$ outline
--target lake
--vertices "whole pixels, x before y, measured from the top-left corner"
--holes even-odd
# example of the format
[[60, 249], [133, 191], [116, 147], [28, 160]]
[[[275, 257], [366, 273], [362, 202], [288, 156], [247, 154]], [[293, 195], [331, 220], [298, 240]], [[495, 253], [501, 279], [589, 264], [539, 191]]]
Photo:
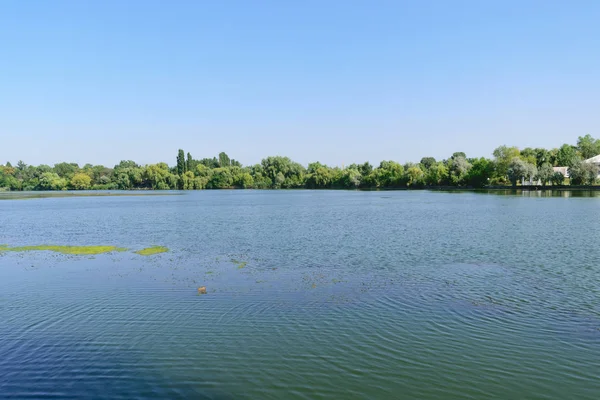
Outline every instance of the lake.
[[[600, 194], [526, 192], [506, 195], [415, 191], [385, 192], [239, 190], [195, 192], [172, 196], [42, 198], [0, 201], [0, 243], [11, 247], [37, 245], [113, 245], [130, 250], [100, 255], [69, 255], [45, 251], [0, 251], [0, 398], [242, 399], [598, 399], [600, 389]], [[132, 252], [155, 244], [170, 248], [168, 252], [144, 257]], [[199, 286], [207, 287], [207, 295], [197, 295]]]

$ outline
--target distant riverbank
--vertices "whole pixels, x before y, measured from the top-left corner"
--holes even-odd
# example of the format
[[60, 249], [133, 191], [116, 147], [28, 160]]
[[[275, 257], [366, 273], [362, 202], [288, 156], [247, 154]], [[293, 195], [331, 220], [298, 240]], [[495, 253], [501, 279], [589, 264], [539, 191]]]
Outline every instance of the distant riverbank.
[[[347, 189], [305, 189], [301, 188], [293, 189], [278, 189], [286, 191], [326, 190], [353, 191], [425, 191], [456, 192], [499, 193], [542, 192], [596, 192], [600, 191], [600, 186], [572, 186], [564, 185], [562, 186], [492, 186], [480, 188], [468, 187], [444, 186], [433, 186], [413, 187], [363, 188], [351, 190]], [[150, 189], [138, 190], [95, 190], [75, 191], [71, 190], [55, 191], [0, 191], [0, 200], [18, 200], [42, 198], [99, 197], [148, 196], [171, 196], [182, 195], [189, 191]], [[210, 189], [205, 189], [211, 191], [236, 190], [243, 190], [239, 188], [231, 187], [232, 188]], [[262, 191], [271, 189], [243, 189], [246, 190], [257, 190]]]

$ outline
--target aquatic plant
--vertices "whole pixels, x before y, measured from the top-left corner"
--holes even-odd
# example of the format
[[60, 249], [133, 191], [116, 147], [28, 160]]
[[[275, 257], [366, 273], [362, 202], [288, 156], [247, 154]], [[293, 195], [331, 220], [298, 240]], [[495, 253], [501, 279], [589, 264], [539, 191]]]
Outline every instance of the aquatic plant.
[[237, 265], [238, 269], [240, 269], [244, 268], [247, 264], [248, 263], [244, 261], [240, 261], [236, 259], [231, 259], [231, 261], [232, 263]]
[[166, 247], [162, 246], [154, 246], [150, 247], [135, 251], [136, 254], [146, 256], [154, 255], [156, 254], [168, 252], [170, 250]]
[[21, 252], [32, 251], [50, 251], [72, 255], [93, 255], [106, 253], [127, 251], [127, 249], [114, 246], [71, 246], [49, 245], [24, 246], [14, 247], [9, 247], [4, 245], [0, 246], [0, 250], [5, 251]]

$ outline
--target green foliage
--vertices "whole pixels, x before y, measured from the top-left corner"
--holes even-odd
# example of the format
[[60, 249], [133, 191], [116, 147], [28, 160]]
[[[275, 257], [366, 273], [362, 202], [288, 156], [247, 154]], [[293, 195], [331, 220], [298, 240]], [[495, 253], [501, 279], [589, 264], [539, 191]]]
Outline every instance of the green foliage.
[[522, 160], [521, 158], [515, 157], [510, 163], [507, 172], [508, 177], [513, 186], [516, 186], [518, 181], [524, 178], [527, 179], [531, 179], [537, 175], [537, 168], [532, 164]]
[[520, 158], [524, 161], [531, 164], [536, 165], [537, 165], [537, 154], [535, 150], [531, 148], [526, 148], [520, 151]]
[[555, 160], [555, 166], [569, 167], [573, 166], [579, 162], [579, 158], [576, 147], [566, 144], [564, 144], [558, 149]]
[[233, 186], [233, 176], [229, 168], [217, 168], [213, 169], [209, 180], [207, 184], [207, 188], [217, 189], [221, 189], [230, 188]]
[[447, 185], [449, 177], [448, 176], [448, 169], [443, 162], [437, 162], [430, 167], [427, 172], [425, 176], [425, 181], [427, 185], [435, 186], [440, 185]]
[[275, 156], [264, 158], [260, 164], [245, 167], [222, 151], [217, 157], [197, 159], [179, 149], [174, 167], [170, 167], [164, 162], [142, 166], [130, 160], [123, 160], [112, 169], [101, 165], [86, 164], [80, 168], [76, 163], [59, 163], [51, 167], [47, 165], [32, 166], [20, 161], [15, 166], [8, 162], [0, 167], [0, 190], [64, 190], [68, 188], [76, 190], [129, 190], [142, 189], [165, 190], [179, 189], [188, 190], [241, 188], [274, 189], [306, 188], [315, 189], [356, 189], [417, 188], [425, 186], [466, 186], [479, 188], [487, 185], [506, 184], [509, 180], [515, 185], [523, 178], [529, 179], [538, 178], [544, 185], [551, 181], [553, 185], [563, 184], [563, 176], [554, 172], [552, 166], [567, 166], [572, 174], [571, 184], [592, 184], [596, 182], [595, 165], [581, 162], [600, 153], [600, 141], [588, 135], [578, 138], [577, 146], [566, 144], [557, 149], [527, 148], [520, 150], [515, 147], [500, 146], [493, 151], [494, 159], [481, 158], [467, 159], [464, 152], [455, 152], [449, 159], [438, 162], [432, 157], [422, 157], [419, 164], [407, 163], [402, 165], [394, 161], [382, 161], [376, 169], [368, 162], [352, 164], [345, 168], [333, 167], [317, 162], [311, 163], [306, 168], [287, 157]]
[[600, 154], [600, 139], [595, 139], [590, 135], [588, 134], [583, 137], [578, 137], [577, 145], [577, 149], [581, 155], [584, 160], [588, 159]]
[[90, 189], [91, 185], [92, 179], [89, 175], [79, 172], [81, 173], [76, 173], [72, 178], [70, 183], [70, 187], [76, 190], [85, 190]]
[[541, 148], [536, 148], [535, 150], [534, 148], [536, 160], [536, 165], [539, 169], [544, 163], [548, 163], [551, 167], [552, 166], [555, 158], [553, 154], [549, 151], [545, 149]]
[[420, 162], [421, 165], [427, 170], [431, 168], [432, 166], [436, 164], [436, 159], [433, 157], [423, 157]]
[[496, 168], [496, 173], [498, 177], [503, 177], [507, 176], [508, 172], [509, 165], [515, 157], [520, 157], [520, 150], [516, 147], [508, 147], [504, 145], [499, 147], [494, 150], [493, 154], [495, 158]]
[[[183, 177], [183, 176], [186, 171], [186, 160], [184, 151], [181, 149], [179, 149], [176, 161], [176, 170], [177, 174], [180, 178]], [[179, 179], [181, 180], [178, 180], [178, 189], [183, 189], [183, 179]]]
[[455, 153], [452, 158], [448, 163], [448, 169], [450, 180], [453, 184], [459, 186], [464, 184], [467, 177], [468, 173], [472, 166], [466, 159], [464, 156], [464, 153]]
[[593, 185], [597, 179], [600, 172], [599, 168], [596, 164], [590, 163], [584, 161], [580, 161], [573, 164], [569, 169], [569, 177], [572, 185]]
[[[541, 181], [542, 185], [546, 185], [548, 182], [552, 181], [552, 179], [555, 173], [551, 164], [547, 162], [544, 162], [538, 169], [537, 178]], [[559, 173], [561, 176], [563, 175]]]
[[292, 161], [288, 157], [274, 156], [262, 160], [261, 165], [265, 175], [272, 183], [272, 188], [296, 188], [304, 186], [304, 167], [297, 163]]
[[552, 185], [563, 185], [564, 183], [564, 176], [562, 173], [558, 172], [554, 172], [551, 178]]
[[406, 179], [408, 187], [417, 187], [422, 186], [425, 182], [425, 175], [421, 168], [417, 165], [413, 165], [406, 169]]
[[70, 163], [62, 162], [64, 163], [55, 164], [53, 169], [56, 174], [58, 174], [59, 177], [64, 178], [69, 180], [79, 171], [79, 167], [78, 164], [74, 163]]
[[219, 167], [223, 168], [230, 167], [231, 165], [231, 161], [229, 157], [225, 152], [221, 152], [218, 157], [218, 159]]
[[53, 172], [45, 172], [40, 176], [38, 186], [42, 190], [65, 190], [67, 186], [67, 180], [60, 177], [57, 173]]
[[494, 172], [494, 163], [490, 160], [483, 158], [474, 160], [465, 180], [466, 180], [467, 185], [477, 188], [481, 188], [488, 185], [493, 176]]

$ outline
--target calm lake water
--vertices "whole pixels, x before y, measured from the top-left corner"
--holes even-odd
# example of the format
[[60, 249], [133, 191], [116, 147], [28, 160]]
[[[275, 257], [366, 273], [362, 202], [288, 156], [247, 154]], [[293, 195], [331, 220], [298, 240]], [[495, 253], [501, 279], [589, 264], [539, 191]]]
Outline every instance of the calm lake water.
[[[423, 192], [269, 191], [207, 191], [168, 196], [51, 198], [0, 201], [0, 244], [15, 246], [48, 244], [67, 245], [113, 245], [130, 248], [131, 252], [79, 257], [46, 252], [0, 253], [0, 398], [258, 399], [599, 399], [600, 391], [600, 194], [546, 196], [536, 192], [513, 195]], [[148, 257], [138, 256], [131, 251], [157, 244], [169, 247], [171, 252]], [[197, 287], [206, 286], [209, 294], [197, 296]]]

